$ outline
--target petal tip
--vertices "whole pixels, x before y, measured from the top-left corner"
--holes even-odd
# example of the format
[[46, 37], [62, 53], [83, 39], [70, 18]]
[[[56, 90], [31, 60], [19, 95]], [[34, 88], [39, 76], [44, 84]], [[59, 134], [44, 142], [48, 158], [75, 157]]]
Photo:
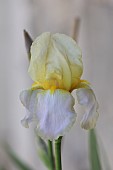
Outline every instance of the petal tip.
[[97, 120], [99, 116], [99, 113], [97, 112], [96, 111], [95, 116], [93, 119], [85, 120], [83, 119], [81, 122], [81, 127], [86, 130], [90, 130], [95, 128]]
[[24, 119], [22, 120], [21, 121], [22, 126], [26, 127], [24, 128], [29, 128], [28, 122]]

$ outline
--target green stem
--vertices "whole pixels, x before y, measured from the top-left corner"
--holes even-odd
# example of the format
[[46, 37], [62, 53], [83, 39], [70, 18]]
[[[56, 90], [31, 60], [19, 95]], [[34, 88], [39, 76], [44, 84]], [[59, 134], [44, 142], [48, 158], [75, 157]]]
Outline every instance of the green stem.
[[50, 162], [50, 170], [54, 170], [54, 159], [53, 150], [52, 141], [48, 140], [48, 150]]
[[56, 170], [62, 170], [62, 166], [61, 157], [61, 143], [62, 137], [59, 137], [55, 142], [55, 160]]

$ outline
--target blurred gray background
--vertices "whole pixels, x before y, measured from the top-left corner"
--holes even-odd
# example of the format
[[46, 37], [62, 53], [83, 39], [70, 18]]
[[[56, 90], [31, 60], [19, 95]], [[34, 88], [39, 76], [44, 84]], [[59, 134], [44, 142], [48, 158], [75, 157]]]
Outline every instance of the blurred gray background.
[[[84, 71], [82, 78], [90, 81], [98, 99], [100, 108], [99, 107], [100, 116], [96, 127], [100, 148], [104, 147], [111, 169], [113, 169], [113, 95], [113, 0], [0, 0], [0, 165], [5, 165], [6, 169], [11, 170], [16, 170], [16, 167], [11, 162], [3, 150], [3, 145], [4, 141], [8, 142], [17, 155], [24, 161], [30, 165], [36, 170], [43, 170], [47, 169], [42, 164], [42, 163], [37, 156], [33, 128], [28, 129], [22, 128], [20, 121], [25, 116], [25, 110], [19, 100], [19, 92], [31, 86], [32, 82], [27, 72], [28, 65], [28, 61], [24, 43], [23, 33], [23, 29], [27, 30], [33, 38], [46, 31], [63, 33], [68, 35], [72, 34], [74, 18], [79, 16], [81, 20], [80, 25], [78, 43], [82, 50], [83, 55]], [[88, 149], [88, 131], [81, 130], [79, 123], [79, 117], [74, 126], [71, 130], [65, 137], [62, 150], [63, 165], [63, 169], [68, 170], [90, 170], [89, 166]], [[104, 170], [109, 170], [105, 166]]]

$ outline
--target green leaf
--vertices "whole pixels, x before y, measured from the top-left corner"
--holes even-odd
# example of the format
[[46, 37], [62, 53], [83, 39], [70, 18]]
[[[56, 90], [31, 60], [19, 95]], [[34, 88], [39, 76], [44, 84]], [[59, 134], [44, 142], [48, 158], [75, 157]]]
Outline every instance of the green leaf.
[[0, 166], [0, 170], [6, 170], [4, 166]]
[[8, 154], [10, 158], [13, 162], [18, 168], [20, 170], [32, 170], [32, 168], [31, 168], [19, 158], [17, 156], [8, 146], [6, 149], [6, 151]]
[[89, 150], [90, 160], [90, 164], [91, 168], [89, 169], [94, 170], [102, 170], [102, 169], [99, 153], [99, 147], [98, 146], [96, 134], [94, 130], [90, 130], [89, 135]]
[[42, 150], [40, 150], [39, 149], [38, 154], [40, 158], [43, 162], [45, 166], [49, 169], [50, 167], [50, 162], [49, 158], [46, 153]]
[[37, 135], [36, 136], [38, 145], [41, 147], [39, 148], [45, 152], [45, 154], [48, 154], [48, 148], [46, 142], [41, 138]]
[[50, 162], [49, 158], [48, 149], [46, 142], [37, 135], [36, 130], [35, 132], [36, 140], [37, 148], [37, 152], [40, 158], [45, 165], [49, 170], [50, 167]]

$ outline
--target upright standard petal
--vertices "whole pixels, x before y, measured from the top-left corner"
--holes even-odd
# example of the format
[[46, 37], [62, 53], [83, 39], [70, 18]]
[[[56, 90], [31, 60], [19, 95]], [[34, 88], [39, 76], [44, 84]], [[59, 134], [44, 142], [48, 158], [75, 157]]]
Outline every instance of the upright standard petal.
[[97, 120], [99, 115], [97, 111], [98, 107], [98, 102], [97, 104], [96, 98], [92, 89], [90, 88], [80, 88], [76, 91], [78, 102], [81, 106], [82, 105], [86, 106], [85, 112], [81, 121], [81, 127], [88, 130], [89, 129], [91, 129], [95, 127], [96, 123]]
[[[47, 32], [48, 33], [44, 33], [37, 38], [33, 43], [31, 47], [31, 59], [29, 69], [28, 71], [32, 79], [40, 84], [42, 84], [43, 89], [50, 89], [51, 87], [51, 82], [52, 80], [52, 85], [53, 87], [53, 82], [56, 87], [57, 88], [64, 89], [69, 91], [79, 83], [81, 75], [82, 75], [83, 67], [81, 57], [82, 56], [80, 48], [77, 45], [75, 41], [71, 38], [63, 34], [53, 34], [53, 35]], [[49, 83], [49, 86], [44, 85]]]
[[59, 90], [61, 89], [57, 90], [53, 90], [55, 91], [47, 90], [37, 90], [31, 91], [33, 90], [27, 90], [21, 93], [20, 98], [24, 106], [26, 107], [30, 114], [29, 114], [22, 120], [25, 122], [23, 123], [28, 125], [29, 122], [33, 120], [33, 118], [37, 119], [37, 126], [36, 130], [39, 136], [40, 136], [45, 139], [49, 139], [52, 140], [56, 139], [60, 136], [63, 136], [71, 127], [75, 121], [76, 119], [76, 114], [73, 107], [75, 102], [74, 99], [70, 93], [64, 90]]
[[[64, 34], [61, 34], [57, 33], [53, 35], [53, 38], [55, 47], [63, 56], [68, 64], [71, 74], [71, 88], [76, 87], [79, 82], [81, 76], [83, 71], [82, 57], [82, 53], [81, 50], [74, 40], [70, 37]], [[66, 70], [64, 75], [65, 81], [65, 82], [69, 81], [69, 78], [67, 74], [68, 70]], [[64, 68], [66, 69], [65, 66], [64, 64]]]

